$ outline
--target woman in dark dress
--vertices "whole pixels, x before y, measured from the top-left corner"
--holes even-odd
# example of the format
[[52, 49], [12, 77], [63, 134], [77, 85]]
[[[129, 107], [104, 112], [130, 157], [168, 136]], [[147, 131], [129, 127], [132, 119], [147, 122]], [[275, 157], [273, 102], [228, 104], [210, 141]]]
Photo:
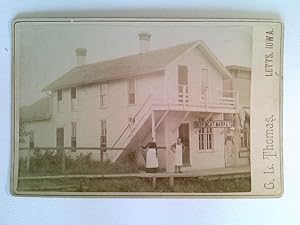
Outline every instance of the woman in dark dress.
[[140, 146], [144, 149], [148, 148], [146, 155], [146, 170], [147, 172], [151, 172], [153, 173], [157, 172], [158, 166], [158, 159], [157, 146], [155, 141], [153, 137], [152, 140], [153, 141], [148, 142], [145, 146], [141, 145]]

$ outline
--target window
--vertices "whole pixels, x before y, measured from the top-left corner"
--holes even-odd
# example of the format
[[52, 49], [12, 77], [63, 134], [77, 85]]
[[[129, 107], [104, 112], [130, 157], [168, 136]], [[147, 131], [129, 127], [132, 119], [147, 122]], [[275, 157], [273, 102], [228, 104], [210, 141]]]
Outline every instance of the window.
[[77, 109], [77, 89], [78, 88], [74, 87], [70, 89], [71, 101], [71, 111], [76, 111]]
[[30, 149], [34, 149], [34, 133], [35, 132], [31, 131], [29, 133], [29, 147]]
[[199, 150], [202, 151], [212, 151], [213, 149], [213, 128], [206, 127], [204, 128], [200, 128], [199, 131]]
[[62, 112], [63, 110], [63, 91], [64, 90], [60, 89], [58, 90], [57, 91], [57, 112]]
[[106, 120], [101, 120], [101, 127], [100, 140], [100, 144], [101, 148], [106, 148], [107, 146], [107, 124]]
[[76, 99], [77, 95], [77, 91], [76, 88], [71, 88], [71, 99]]
[[62, 89], [58, 90], [57, 91], [57, 99], [58, 101], [62, 101], [63, 97]]
[[106, 82], [102, 82], [104, 83], [100, 83], [100, 107], [104, 107], [107, 106], [107, 102], [108, 98], [107, 93], [108, 95], [108, 83]]
[[71, 127], [72, 125], [71, 136], [71, 143], [72, 151], [75, 151], [76, 145], [77, 147], [76, 142], [76, 126], [77, 126], [76, 122], [72, 122]]
[[128, 82], [128, 104], [135, 104], [136, 102], [136, 97], [135, 84], [135, 80], [131, 79]]

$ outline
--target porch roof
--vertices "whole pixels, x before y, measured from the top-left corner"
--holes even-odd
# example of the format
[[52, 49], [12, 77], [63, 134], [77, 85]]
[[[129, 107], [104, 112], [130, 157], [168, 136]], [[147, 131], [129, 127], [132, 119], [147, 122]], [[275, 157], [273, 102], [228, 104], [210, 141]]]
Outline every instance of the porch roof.
[[34, 103], [32, 105], [26, 106], [21, 107], [19, 112], [20, 114], [20, 120], [24, 122], [28, 122], [37, 121], [46, 120], [51, 118], [51, 99], [49, 96], [45, 96]]

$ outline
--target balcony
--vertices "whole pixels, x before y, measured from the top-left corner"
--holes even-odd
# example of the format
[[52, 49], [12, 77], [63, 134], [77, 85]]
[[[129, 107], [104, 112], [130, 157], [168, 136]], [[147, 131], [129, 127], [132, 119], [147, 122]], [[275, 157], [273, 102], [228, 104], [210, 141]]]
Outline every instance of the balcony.
[[237, 113], [239, 108], [239, 95], [238, 91], [232, 90], [223, 90], [213, 89], [206, 87], [191, 85], [178, 85], [177, 90], [173, 92], [172, 96], [163, 97], [153, 96], [151, 98], [153, 110], [167, 110], [190, 111], [212, 112], [223, 113]]

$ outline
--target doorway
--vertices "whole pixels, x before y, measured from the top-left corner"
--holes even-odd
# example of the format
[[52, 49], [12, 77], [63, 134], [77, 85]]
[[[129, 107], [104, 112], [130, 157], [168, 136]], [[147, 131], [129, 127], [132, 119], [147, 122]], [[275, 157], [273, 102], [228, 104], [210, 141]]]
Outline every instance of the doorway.
[[189, 104], [189, 96], [188, 79], [188, 67], [183, 65], [179, 65], [178, 68], [178, 103], [184, 105]]
[[189, 123], [185, 122], [187, 123], [182, 123], [179, 127], [178, 132], [178, 136], [180, 137], [185, 148], [185, 150], [182, 154], [183, 166], [190, 166], [190, 136]]
[[64, 146], [64, 128], [57, 128], [56, 131], [56, 146], [59, 148], [63, 148]]

